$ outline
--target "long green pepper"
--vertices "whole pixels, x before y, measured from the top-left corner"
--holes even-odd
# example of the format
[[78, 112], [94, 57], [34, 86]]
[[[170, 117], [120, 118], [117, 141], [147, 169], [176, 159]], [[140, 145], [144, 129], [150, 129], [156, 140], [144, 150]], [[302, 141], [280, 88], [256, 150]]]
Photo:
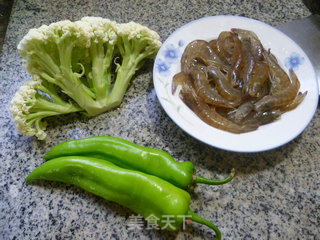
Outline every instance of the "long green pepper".
[[[27, 183], [36, 179], [41, 179], [62, 182], [75, 185], [87, 191], [104, 198], [104, 199], [115, 202], [130, 209], [146, 218], [152, 215], [159, 219], [156, 224], [168, 230], [178, 230], [181, 226], [184, 220], [181, 216], [187, 216], [187, 219], [203, 224], [213, 229], [216, 234], [216, 239], [221, 239], [221, 234], [218, 228], [212, 223], [198, 216], [189, 209], [190, 199], [189, 193], [160, 178], [140, 172], [121, 168], [105, 160], [81, 156], [66, 157], [62, 157], [50, 160], [41, 165], [30, 173], [26, 179]], [[174, 222], [167, 226], [165, 224], [165, 220], [168, 215], [173, 217]]]
[[229, 182], [234, 176], [234, 171], [226, 178], [222, 180], [213, 180], [204, 178], [195, 174], [194, 166], [191, 161], [178, 162], [167, 153], [163, 151], [156, 149], [140, 146], [125, 140], [113, 137], [105, 136], [101, 136], [97, 137], [92, 137], [64, 142], [57, 145], [50, 150], [44, 157], [47, 160], [54, 158], [65, 156], [89, 156], [108, 160], [109, 161], [120, 167], [139, 171], [156, 176], [168, 181], [178, 187], [185, 188], [197, 183], [202, 183], [212, 185], [220, 185]]

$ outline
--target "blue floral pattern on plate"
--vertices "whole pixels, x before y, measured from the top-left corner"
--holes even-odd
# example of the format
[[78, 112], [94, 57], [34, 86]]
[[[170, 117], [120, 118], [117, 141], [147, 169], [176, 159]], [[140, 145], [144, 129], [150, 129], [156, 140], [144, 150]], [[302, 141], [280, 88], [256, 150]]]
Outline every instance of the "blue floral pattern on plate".
[[164, 57], [164, 58], [167, 62], [171, 63], [176, 61], [180, 58], [181, 54], [180, 50], [177, 48], [172, 44], [168, 44], [165, 49], [163, 53]]
[[171, 66], [175, 64], [178, 64], [182, 54], [181, 50], [179, 48], [183, 47], [185, 45], [184, 44], [183, 40], [179, 40], [177, 44], [172, 44], [174, 43], [167, 44], [161, 55], [162, 55], [163, 58], [158, 58], [158, 60], [155, 64], [159, 74], [162, 76], [168, 76], [170, 73]]
[[159, 74], [159, 80], [162, 84], [166, 90], [166, 96], [162, 96], [162, 99], [166, 101], [172, 105], [176, 110], [179, 114], [181, 107], [181, 105], [179, 105], [171, 100], [172, 93], [171, 92], [171, 84], [167, 83], [164, 78], [165, 78], [169, 77], [173, 68], [180, 63], [180, 59], [182, 55], [182, 53], [181, 49], [184, 45], [184, 40], [180, 40], [176, 43], [170, 43], [166, 44], [166, 45], [160, 56], [162, 56], [157, 58], [156, 63], [155, 61], [156, 70]]
[[170, 68], [169, 64], [166, 63], [166, 62], [159, 58], [155, 63], [158, 73], [162, 76], [168, 76], [170, 73]]
[[285, 66], [289, 69], [297, 70], [299, 66], [299, 65], [303, 64], [304, 60], [305, 59], [298, 54], [299, 53], [293, 52], [292, 52], [290, 56], [285, 59]]

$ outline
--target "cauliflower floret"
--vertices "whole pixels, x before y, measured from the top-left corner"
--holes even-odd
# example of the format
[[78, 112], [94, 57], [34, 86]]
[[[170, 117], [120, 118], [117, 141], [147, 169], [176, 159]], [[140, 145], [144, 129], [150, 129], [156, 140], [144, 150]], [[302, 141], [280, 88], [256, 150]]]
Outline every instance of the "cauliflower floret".
[[[56, 115], [69, 113], [74, 112], [81, 111], [82, 109], [76, 106], [71, 103], [66, 102], [53, 92], [52, 91], [50, 84], [47, 83], [47, 87], [43, 84], [38, 76], [34, 76], [33, 79], [25, 83], [25, 85], [21, 86], [14, 96], [11, 102], [10, 111], [12, 113], [14, 122], [18, 131], [19, 132], [28, 136], [35, 136], [41, 140], [45, 139], [46, 135], [44, 131], [46, 128], [46, 122], [42, 120], [43, 118]], [[48, 94], [50, 97], [49, 99]]]
[[44, 131], [45, 127], [45, 124], [36, 124], [41, 127], [37, 129], [31, 125], [35, 124], [36, 119], [30, 119], [29, 114], [30, 114], [29, 110], [34, 104], [36, 100], [36, 92], [37, 94], [36, 88], [39, 83], [35, 80], [30, 80], [24, 85], [20, 87], [20, 88], [13, 98], [11, 102], [10, 110], [13, 116], [14, 122], [18, 131], [19, 132], [28, 136], [37, 136], [40, 140], [45, 139], [46, 135]]
[[112, 44], [117, 41], [117, 35], [115, 31], [116, 31], [117, 23], [108, 19], [106, 19], [99, 17], [83, 17], [79, 23], [88, 24], [91, 26], [93, 34], [93, 38], [95, 42], [101, 41]]
[[123, 24], [119, 24], [117, 30], [118, 35], [119, 35], [128, 39], [128, 40], [135, 39], [141, 39], [150, 41], [149, 44], [150, 45], [154, 47], [158, 47], [158, 49], [161, 45], [159, 34], [154, 31], [140, 24], [133, 22]]

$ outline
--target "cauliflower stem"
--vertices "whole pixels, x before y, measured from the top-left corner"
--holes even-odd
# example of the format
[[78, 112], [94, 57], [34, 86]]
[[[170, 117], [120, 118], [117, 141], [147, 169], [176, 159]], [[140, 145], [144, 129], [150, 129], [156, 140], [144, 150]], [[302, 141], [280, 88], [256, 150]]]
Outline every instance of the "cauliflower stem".
[[118, 48], [122, 57], [122, 63], [119, 67], [117, 71], [117, 77], [112, 91], [108, 100], [108, 108], [105, 110], [108, 110], [117, 106], [121, 103], [123, 97], [130, 81], [130, 80], [138, 69], [142, 66], [145, 59], [154, 56], [157, 52], [158, 48], [150, 48], [148, 44], [148, 39], [138, 38], [140, 39], [132, 39], [128, 42], [128, 36], [124, 36], [120, 42], [117, 45]]
[[40, 139], [44, 139], [46, 135], [44, 131], [46, 123], [42, 118], [74, 112], [81, 112], [89, 116], [94, 116], [116, 107], [120, 105], [130, 82], [135, 73], [143, 64], [146, 58], [154, 58], [161, 44], [157, 33], [139, 24], [132, 22], [124, 24], [119, 24], [111, 20], [95, 17], [84, 17], [80, 21], [72, 22], [67, 20], [43, 26], [37, 29], [31, 29], [18, 45], [19, 54], [25, 59], [25, 67], [33, 79], [21, 87], [12, 100], [10, 109], [13, 115], [18, 131], [29, 136], [36, 136]]

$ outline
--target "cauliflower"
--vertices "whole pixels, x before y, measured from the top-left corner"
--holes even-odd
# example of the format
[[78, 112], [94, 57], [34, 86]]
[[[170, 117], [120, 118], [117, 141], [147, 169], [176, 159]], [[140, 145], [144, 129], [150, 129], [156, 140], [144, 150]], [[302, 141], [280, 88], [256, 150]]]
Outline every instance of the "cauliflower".
[[84, 17], [80, 21], [72, 22], [68, 20], [58, 22], [35, 29], [31, 29], [18, 45], [18, 51], [25, 61], [24, 66], [33, 79], [19, 89], [12, 100], [10, 109], [17, 129], [20, 133], [44, 139], [46, 135], [44, 131], [46, 124], [43, 118], [60, 114], [65, 114], [79, 111], [91, 117], [116, 107], [120, 105], [130, 81], [135, 73], [143, 64], [144, 60], [155, 56], [161, 44], [159, 35], [148, 28], [133, 22], [122, 24], [98, 17]]

